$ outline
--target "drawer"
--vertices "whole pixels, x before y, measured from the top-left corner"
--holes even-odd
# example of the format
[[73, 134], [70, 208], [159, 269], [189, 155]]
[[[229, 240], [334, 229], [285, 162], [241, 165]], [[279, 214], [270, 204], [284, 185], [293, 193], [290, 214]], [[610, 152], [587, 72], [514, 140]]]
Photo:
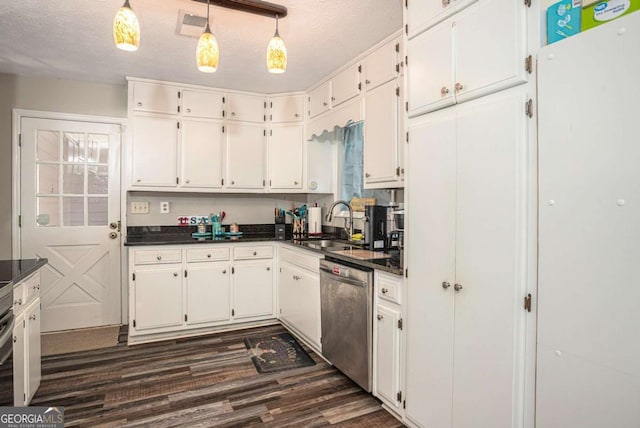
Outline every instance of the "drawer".
[[230, 249], [227, 247], [222, 247], [218, 248], [199, 248], [187, 249], [186, 254], [186, 262], [195, 262], [218, 261], [229, 260], [230, 254]]
[[265, 259], [273, 257], [273, 246], [252, 246], [248, 247], [234, 247], [234, 260], [259, 259]]
[[29, 304], [32, 301], [40, 296], [40, 290], [41, 278], [39, 270], [27, 278], [24, 282], [24, 286], [26, 287], [24, 291], [25, 299], [25, 303]]
[[280, 260], [300, 267], [315, 273], [319, 273], [319, 259], [323, 256], [318, 256], [307, 251], [298, 249], [293, 249], [282, 246], [280, 250]]
[[178, 263], [182, 262], [181, 249], [156, 249], [154, 250], [139, 250], [135, 251], [134, 262], [136, 265], [151, 264]]
[[376, 287], [378, 298], [399, 304], [401, 304], [402, 278], [391, 274], [387, 274], [379, 272], [376, 272]]

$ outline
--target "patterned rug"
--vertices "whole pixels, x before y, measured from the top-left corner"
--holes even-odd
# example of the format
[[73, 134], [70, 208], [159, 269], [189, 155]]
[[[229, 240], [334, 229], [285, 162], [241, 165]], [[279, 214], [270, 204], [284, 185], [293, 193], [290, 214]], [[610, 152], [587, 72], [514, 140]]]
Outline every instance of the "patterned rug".
[[315, 365], [316, 363], [300, 345], [295, 338], [288, 333], [280, 333], [278, 334], [249, 338], [244, 339], [245, 345], [251, 355], [252, 360], [259, 373], [267, 373]]

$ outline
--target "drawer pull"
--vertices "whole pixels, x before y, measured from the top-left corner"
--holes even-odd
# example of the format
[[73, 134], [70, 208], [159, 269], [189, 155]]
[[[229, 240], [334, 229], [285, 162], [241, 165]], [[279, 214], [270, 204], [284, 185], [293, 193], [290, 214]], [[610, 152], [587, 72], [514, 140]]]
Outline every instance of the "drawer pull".
[[383, 315], [379, 315], [381, 314], [377, 315], [377, 319], [380, 320], [382, 320], [384, 318]]
[[137, 102], [137, 106], [140, 107], [142, 106], [142, 102]]
[[211, 254], [207, 254], [207, 258], [211, 258]]
[[13, 336], [13, 343], [16, 343], [18, 339], [17, 336]]
[[267, 267], [266, 270], [269, 271], [270, 271], [270, 267]]
[[227, 270], [226, 272], [226, 269], [222, 271], [222, 274], [226, 274]]
[[389, 290], [386, 288], [382, 288], [381, 292], [384, 294], [387, 294]]
[[22, 299], [20, 299], [22, 298], [18, 299], [15, 302], [14, 300], [14, 305], [22, 305]]
[[175, 271], [173, 274], [174, 277], [177, 277], [178, 275], [177, 271], [176, 273]]
[[191, 113], [191, 109], [189, 108], [187, 108], [186, 111], [187, 113]]
[[29, 319], [30, 320], [34, 321], [35, 319], [36, 321], [36, 315], [34, 314], [30, 316]]
[[159, 255], [157, 257], [158, 262], [159, 261], [163, 258]]
[[255, 250], [253, 253], [253, 256], [257, 256], [257, 252]]

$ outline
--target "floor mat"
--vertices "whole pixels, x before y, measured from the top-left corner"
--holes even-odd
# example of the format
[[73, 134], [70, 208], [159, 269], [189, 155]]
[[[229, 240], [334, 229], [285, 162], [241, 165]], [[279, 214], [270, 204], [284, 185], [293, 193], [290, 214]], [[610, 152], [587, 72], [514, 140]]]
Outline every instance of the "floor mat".
[[41, 336], [41, 346], [42, 356], [54, 355], [112, 347], [117, 345], [120, 329], [120, 325], [82, 329], [64, 331], [60, 332], [46, 333]]
[[278, 334], [249, 338], [244, 339], [244, 343], [252, 357], [251, 357], [254, 364], [259, 373], [269, 373], [277, 371], [316, 365], [316, 363], [300, 345], [293, 336], [288, 333], [280, 333]]

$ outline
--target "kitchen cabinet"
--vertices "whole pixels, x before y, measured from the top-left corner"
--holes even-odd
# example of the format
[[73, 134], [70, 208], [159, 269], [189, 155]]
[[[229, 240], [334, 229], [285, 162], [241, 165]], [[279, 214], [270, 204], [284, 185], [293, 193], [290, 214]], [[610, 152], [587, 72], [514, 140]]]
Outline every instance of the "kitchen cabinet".
[[293, 96], [272, 97], [269, 101], [270, 108], [269, 109], [269, 116], [271, 123], [299, 122], [303, 120], [304, 116], [304, 97], [301, 95], [297, 95]]
[[331, 105], [331, 81], [327, 81], [314, 89], [309, 93], [308, 98], [308, 115], [310, 119], [316, 116], [329, 110]]
[[230, 189], [265, 189], [266, 181], [266, 176], [265, 172], [266, 164], [266, 130], [264, 125], [260, 125], [243, 123], [231, 123], [226, 127], [227, 141], [227, 155], [226, 186]]
[[391, 409], [397, 413], [402, 413], [401, 372], [401, 343], [403, 327], [401, 300], [403, 278], [376, 270], [374, 289], [375, 294], [374, 323], [374, 395], [383, 401]]
[[189, 326], [201, 325], [230, 320], [231, 293], [230, 266], [228, 261], [220, 262], [201, 262], [187, 263], [186, 267], [185, 288], [185, 323]]
[[396, 80], [392, 80], [366, 93], [365, 97], [364, 150], [363, 158], [364, 166], [364, 188], [384, 188], [393, 187], [400, 182], [401, 172], [399, 150], [399, 108], [400, 88]]
[[26, 390], [25, 393], [27, 398], [25, 404], [30, 403], [40, 384], [41, 378], [41, 328], [40, 305], [39, 296], [25, 311], [26, 332], [25, 336], [27, 339], [27, 356], [26, 360], [27, 364]]
[[252, 318], [258, 318], [268, 316], [273, 316], [274, 310], [274, 301], [273, 260], [257, 260], [255, 261], [246, 261], [234, 263], [232, 270], [233, 278], [233, 308], [232, 315], [234, 320]]
[[524, 298], [534, 284], [528, 273], [535, 269], [535, 215], [535, 189], [528, 168], [535, 150], [530, 145], [527, 129], [529, 125], [524, 109], [527, 98], [524, 88], [514, 88], [411, 121], [409, 127], [408, 180], [410, 190], [406, 204], [412, 208], [407, 219], [406, 251], [408, 275], [406, 307], [406, 417], [417, 426], [465, 427], [486, 426], [522, 426], [526, 372], [525, 354], [531, 350], [525, 344], [528, 313], [523, 307]]
[[400, 64], [402, 60], [400, 45], [402, 39], [398, 38], [385, 44], [367, 56], [364, 61], [364, 89], [368, 91], [396, 78], [400, 72]]
[[341, 72], [331, 79], [331, 108], [335, 107], [355, 97], [360, 94], [361, 88], [360, 76], [361, 76], [361, 64], [353, 64]]
[[143, 266], [136, 266], [132, 273], [134, 286], [133, 291], [134, 303], [132, 316], [134, 332], [141, 332], [145, 330], [169, 330], [182, 327], [183, 321], [182, 294], [182, 281], [183, 269], [181, 264], [151, 264]]
[[298, 191], [303, 188], [303, 170], [304, 158], [303, 147], [304, 141], [303, 124], [282, 124], [272, 125], [269, 132], [268, 153], [269, 188], [272, 190], [285, 190]]
[[226, 111], [226, 116], [228, 120], [236, 121], [260, 123], [266, 122], [266, 98], [257, 96], [238, 94], [229, 94], [227, 98]]
[[412, 117], [458, 103], [489, 94], [527, 81], [527, 72], [525, 67], [527, 26], [526, 22], [527, 6], [522, 2], [515, 2], [511, 0], [484, 0], [465, 9], [461, 12], [408, 41], [408, 115]]
[[168, 85], [157, 84], [138, 82], [132, 85], [132, 95], [130, 108], [134, 111], [141, 112], [145, 112], [171, 114], [178, 114], [180, 111], [179, 103], [180, 99], [180, 90], [176, 87]]
[[221, 188], [223, 184], [223, 153], [224, 147], [223, 126], [219, 121], [191, 120], [182, 120], [181, 137], [181, 187], [210, 188]]
[[179, 130], [179, 122], [176, 118], [154, 115], [134, 114], [133, 119], [132, 157], [131, 161], [132, 169], [132, 185], [137, 186], [160, 187], [174, 187], [178, 184], [177, 161]]
[[26, 339], [27, 337], [25, 315], [24, 313], [15, 317], [15, 322], [13, 332], [13, 348], [12, 353], [14, 406], [24, 406], [28, 405], [26, 398], [27, 385], [28, 383], [26, 379], [28, 371], [27, 343]]
[[282, 247], [280, 253], [280, 265], [278, 277], [279, 303], [279, 319], [297, 335], [301, 336], [311, 346], [317, 351], [321, 353], [321, 327], [319, 261], [321, 257], [306, 251], [292, 248]]
[[225, 96], [221, 93], [193, 90], [183, 90], [181, 94], [182, 102], [182, 111], [183, 117], [205, 118], [216, 119], [222, 119], [225, 102]]
[[477, 1], [478, 0], [422, 0], [420, 1], [409, 1], [406, 3], [407, 11], [407, 30], [408, 38], [411, 39], [422, 32], [448, 17]]

